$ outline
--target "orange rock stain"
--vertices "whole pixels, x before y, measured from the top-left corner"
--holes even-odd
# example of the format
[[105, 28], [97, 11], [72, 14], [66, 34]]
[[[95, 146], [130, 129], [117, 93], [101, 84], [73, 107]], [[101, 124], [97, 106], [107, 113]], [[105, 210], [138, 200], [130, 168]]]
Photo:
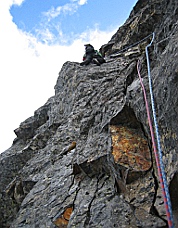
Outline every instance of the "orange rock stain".
[[134, 129], [129, 128], [124, 126], [121, 126], [111, 125], [110, 128], [112, 140], [112, 146], [113, 148], [112, 153], [114, 157], [115, 162], [122, 165], [137, 171], [144, 171], [148, 170], [151, 166], [151, 158], [150, 151], [149, 149], [147, 140], [142, 136], [138, 134], [138, 132]]

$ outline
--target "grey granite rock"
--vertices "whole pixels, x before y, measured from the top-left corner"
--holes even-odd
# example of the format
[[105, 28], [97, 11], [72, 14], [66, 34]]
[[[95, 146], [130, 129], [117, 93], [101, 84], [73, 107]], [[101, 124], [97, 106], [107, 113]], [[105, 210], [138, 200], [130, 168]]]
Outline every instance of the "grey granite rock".
[[60, 72], [55, 87], [55, 95], [48, 100], [45, 105], [36, 110], [33, 116], [22, 122], [15, 132], [17, 136], [10, 148], [0, 155], [0, 227], [23, 228], [52, 228], [56, 227], [99, 228], [117, 227], [121, 228], [150, 227], [167, 227], [166, 216], [153, 150], [143, 94], [138, 77], [136, 66], [139, 58], [141, 65], [141, 74], [147, 93], [149, 105], [150, 101], [145, 52], [145, 47], [150, 41], [151, 36], [140, 43], [131, 47], [135, 43], [154, 32], [156, 34], [153, 46], [149, 49], [154, 98], [163, 154], [163, 160], [167, 176], [175, 222], [177, 224], [178, 210], [177, 194], [178, 178], [178, 159], [177, 155], [178, 121], [177, 115], [178, 93], [178, 62], [177, 58], [178, 48], [178, 1], [174, 0], [150, 1], [139, 0], [133, 9], [128, 19], [113, 36], [109, 42], [101, 47], [101, 51], [106, 58], [106, 62], [100, 66], [93, 65], [83, 66], [75, 62], [65, 62]]

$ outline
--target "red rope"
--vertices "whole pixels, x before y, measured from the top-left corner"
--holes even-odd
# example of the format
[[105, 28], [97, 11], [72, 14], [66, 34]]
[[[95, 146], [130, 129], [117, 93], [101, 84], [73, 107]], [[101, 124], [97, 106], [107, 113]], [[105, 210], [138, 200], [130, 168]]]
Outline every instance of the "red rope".
[[155, 155], [156, 163], [161, 186], [163, 196], [165, 208], [166, 209], [166, 213], [169, 226], [169, 227], [173, 227], [173, 224], [171, 219], [171, 215], [169, 211], [168, 203], [165, 189], [164, 184], [163, 178], [160, 165], [159, 158], [157, 151], [156, 146], [154, 135], [154, 131], [153, 130], [151, 118], [150, 114], [149, 107], [147, 99], [146, 92], [142, 79], [140, 74], [140, 70], [139, 65], [140, 61], [138, 59], [137, 66], [137, 70], [140, 81], [141, 86], [143, 91], [144, 97], [146, 108], [148, 120], [150, 130], [154, 153]]

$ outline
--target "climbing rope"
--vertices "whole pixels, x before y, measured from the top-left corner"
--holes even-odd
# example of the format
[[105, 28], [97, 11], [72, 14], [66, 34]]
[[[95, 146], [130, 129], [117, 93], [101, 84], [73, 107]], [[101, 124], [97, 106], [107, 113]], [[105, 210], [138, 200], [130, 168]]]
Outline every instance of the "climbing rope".
[[166, 210], [167, 219], [169, 227], [170, 228], [174, 228], [174, 224], [173, 219], [172, 209], [170, 197], [167, 183], [166, 176], [164, 168], [162, 152], [160, 142], [160, 136], [159, 134], [157, 121], [155, 111], [153, 94], [152, 87], [152, 83], [150, 69], [150, 64], [149, 59], [148, 48], [152, 45], [155, 35], [153, 32], [151, 43], [147, 45], [145, 49], [146, 53], [147, 65], [148, 71], [149, 85], [151, 100], [152, 109], [153, 117], [155, 128], [158, 151], [158, 154], [157, 151], [156, 146], [154, 138], [153, 128], [152, 125], [151, 120], [148, 103], [147, 100], [146, 93], [142, 79], [140, 73], [139, 64], [139, 60], [137, 64], [137, 69], [140, 81], [144, 95], [148, 119], [151, 135], [153, 146], [156, 162], [157, 167], [163, 196], [165, 208]]
[[[170, 228], [174, 228], [173, 223], [172, 214], [172, 210], [170, 210], [168, 206], [168, 202], [166, 193], [164, 185], [163, 177], [159, 160], [159, 157], [157, 152], [155, 140], [154, 136], [154, 132], [153, 130], [151, 118], [150, 114], [149, 107], [147, 99], [146, 92], [140, 73], [139, 65], [139, 61], [138, 60], [137, 66], [137, 70], [140, 81], [142, 88], [145, 102], [147, 114], [148, 120], [151, 136], [155, 158], [158, 171], [159, 179], [160, 179], [161, 187], [163, 194], [164, 202], [166, 210], [166, 212], [168, 223]], [[171, 209], [171, 204], [170, 207]]]
[[[110, 55], [110, 58], [115, 58], [119, 56], [120, 54], [121, 53], [126, 51], [131, 48], [136, 46], [146, 40], [150, 37], [153, 36], [153, 33], [150, 34], [142, 39], [122, 49], [114, 54]], [[169, 39], [170, 38], [176, 36], [172, 34], [172, 35], [169, 36], [155, 43], [155, 45], [158, 45], [160, 43], [164, 42], [164, 41]], [[177, 27], [177, 22], [176, 25], [173, 31], [171, 32], [174, 33], [174, 31], [175, 31]]]
[[124, 48], [117, 52], [117, 53], [110, 56], [111, 58], [115, 58], [116, 57], [121, 53], [128, 50], [129, 49], [141, 43], [146, 40], [153, 35], [151, 34], [153, 33], [150, 34], [142, 39], [138, 41], [135, 43], [131, 44], [131, 45]]
[[[156, 145], [154, 137], [154, 133], [152, 125], [151, 120], [148, 103], [147, 101], [146, 94], [139, 70], [139, 62], [137, 65], [137, 69], [140, 80], [144, 95], [144, 97], [146, 105], [147, 113], [149, 124], [151, 135], [154, 151], [160, 182], [163, 195], [164, 202], [169, 228], [174, 228], [173, 216], [171, 202], [168, 187], [166, 176], [164, 168], [162, 151], [161, 148], [160, 143], [160, 139], [156, 117], [152, 88], [152, 82], [151, 78], [150, 67], [148, 49], [152, 44], [155, 37], [155, 33], [151, 33], [151, 34], [147, 36], [139, 41], [133, 44], [122, 49], [118, 52], [110, 56], [112, 58], [118, 57], [120, 53], [124, 52], [148, 39], [148, 38], [152, 36], [152, 40], [151, 40], [150, 44], [147, 45], [145, 49], [146, 53], [147, 64], [148, 72], [149, 84], [151, 100], [153, 117], [154, 121], [156, 136], [158, 151], [157, 153]], [[155, 44], [156, 45], [168, 39], [174, 35], [172, 35], [160, 41]]]

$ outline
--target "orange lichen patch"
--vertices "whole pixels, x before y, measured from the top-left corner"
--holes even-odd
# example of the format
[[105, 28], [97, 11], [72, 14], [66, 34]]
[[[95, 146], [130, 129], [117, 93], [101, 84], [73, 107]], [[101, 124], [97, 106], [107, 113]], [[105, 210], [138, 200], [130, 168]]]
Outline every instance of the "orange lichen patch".
[[70, 217], [72, 213], [73, 209], [72, 207], [68, 208], [67, 208], [64, 213], [63, 215], [64, 219], [69, 221]]
[[68, 224], [70, 217], [72, 213], [73, 209], [72, 207], [68, 208], [64, 211], [64, 212], [62, 216], [54, 221], [54, 224], [59, 227], [62, 228], [66, 228]]
[[72, 150], [76, 147], [76, 142], [74, 141], [69, 145], [68, 152]]
[[64, 228], [66, 228], [68, 224], [68, 221], [62, 218], [59, 218], [55, 220], [54, 223], [57, 227]]
[[137, 131], [134, 129], [129, 128], [124, 126], [119, 126], [111, 125], [110, 128], [112, 139], [112, 143], [113, 149], [112, 153], [114, 157], [115, 162], [131, 169], [139, 171], [144, 171], [148, 170], [151, 166], [151, 158], [149, 149], [147, 141], [143, 136], [139, 135]]

